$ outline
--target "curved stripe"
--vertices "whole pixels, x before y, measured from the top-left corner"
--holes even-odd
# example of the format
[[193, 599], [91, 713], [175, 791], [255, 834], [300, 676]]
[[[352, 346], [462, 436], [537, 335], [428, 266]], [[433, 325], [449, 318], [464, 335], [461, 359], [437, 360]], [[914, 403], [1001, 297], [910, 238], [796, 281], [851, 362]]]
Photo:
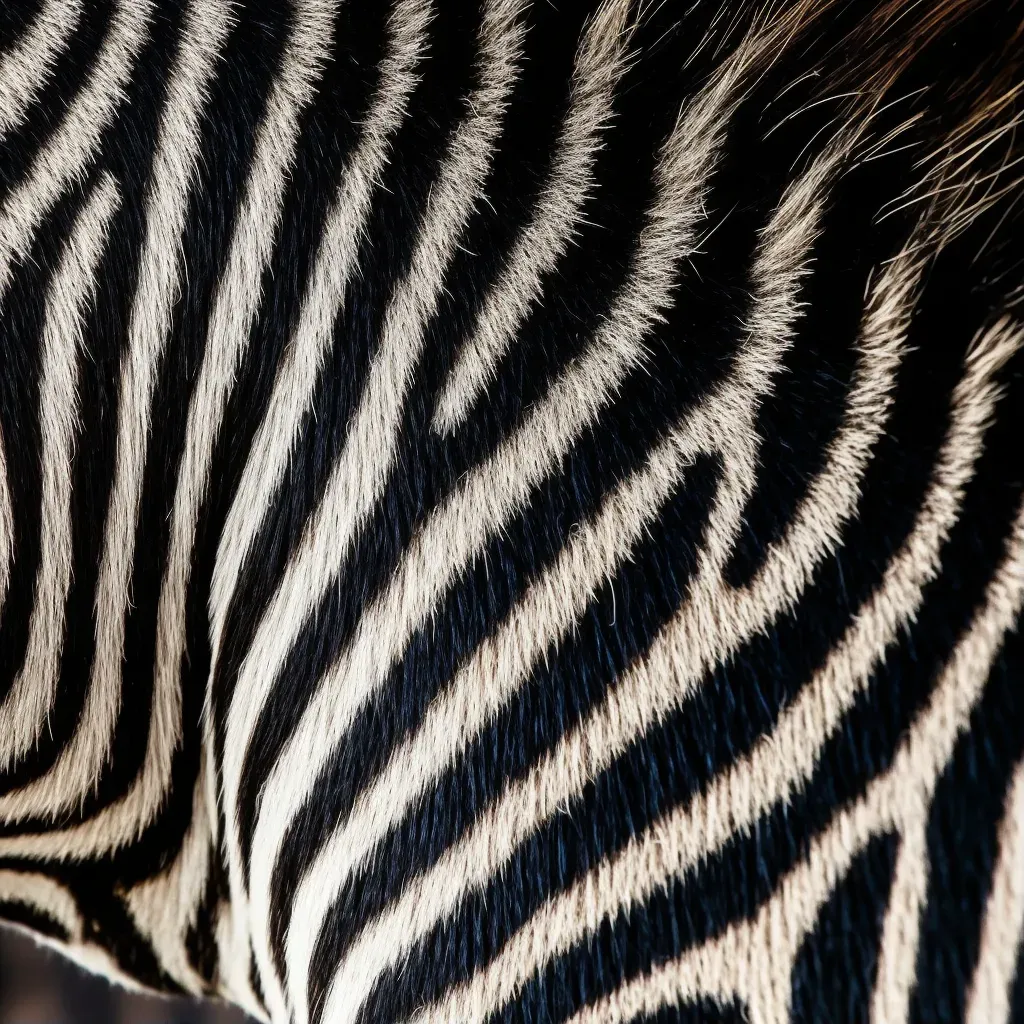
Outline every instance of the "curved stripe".
[[1005, 803], [1004, 815], [999, 828], [999, 855], [994, 869], [982, 927], [979, 956], [968, 994], [965, 1015], [966, 1024], [1009, 1024], [1011, 1018], [1013, 985], [1024, 941], [1024, 761], [1020, 761], [1014, 773]]
[[99, 974], [132, 990], [139, 991], [140, 987], [136, 981], [126, 974], [114, 958], [103, 948], [90, 942], [86, 937], [83, 919], [71, 892], [54, 879], [40, 873], [0, 869], [0, 903], [21, 904], [58, 924], [68, 937], [67, 942], [31, 932], [33, 939], [54, 950], [92, 973]]
[[[104, 171], [75, 222], [47, 292], [42, 338], [39, 395], [41, 447], [40, 552], [24, 662], [0, 708], [0, 773], [10, 768], [35, 745], [55, 701], [65, 629], [65, 606], [72, 569], [72, 467], [78, 423], [78, 380], [83, 351], [83, 322], [95, 291], [95, 275], [104, 249], [111, 220], [121, 201], [113, 178]], [[6, 797], [0, 797], [0, 818], [11, 818], [11, 809]]]
[[152, 0], [117, 0], [111, 22], [85, 87], [78, 93], [57, 129], [36, 157], [25, 181], [10, 193], [0, 209], [0, 303], [6, 294], [15, 262], [24, 259], [30, 249], [35, 232], [71, 182], [80, 176], [96, 154], [103, 131], [111, 122], [129, 81], [138, 53], [145, 41], [152, 12]]
[[606, 0], [587, 31], [576, 64], [569, 111], [555, 149], [551, 171], [529, 224], [518, 238], [502, 274], [485, 299], [471, 340], [459, 353], [435, 410], [433, 430], [449, 435], [461, 424], [494, 373], [496, 365], [511, 344], [530, 307], [540, 299], [543, 277], [553, 271], [574, 237], [583, 206], [594, 190], [593, 167], [603, 131], [611, 119], [613, 91], [623, 71], [625, 50], [631, 33], [626, 31], [630, 0]]
[[51, 75], [56, 60], [76, 26], [81, 14], [82, 0], [47, 0], [34, 21], [11, 48], [0, 57], [0, 138], [21, 123], [29, 106]]
[[[539, 967], [592, 932], [604, 918], [640, 903], [661, 887], [700, 863], [811, 777], [821, 749], [870, 679], [877, 662], [919, 606], [924, 586], [941, 572], [941, 547], [959, 513], [964, 488], [971, 477], [999, 393], [991, 378], [1024, 342], [1024, 333], [1004, 319], [981, 338], [956, 389], [950, 426], [914, 529], [888, 567], [882, 582], [817, 674], [751, 752], [715, 778], [700, 795], [670, 813], [564, 893], [547, 903], [506, 945], [486, 970], [422, 1018], [474, 1020], [503, 1005]], [[417, 922], [425, 916], [423, 901], [439, 902], [456, 878], [462, 891], [471, 876], [484, 881], [498, 870], [513, 839], [528, 834], [625, 749], [629, 741], [695, 686], [694, 664], [705, 660], [687, 648], [693, 633], [685, 612], [660, 636], [645, 664], [621, 682], [605, 707], [480, 821], [469, 838], [453, 851], [408, 896], [422, 905], [389, 914], [374, 927], [389, 927], [402, 934], [412, 913]], [[667, 699], [659, 694], [667, 679], [678, 690]], [[483, 844], [483, 832], [502, 835], [500, 843]], [[726, 619], [736, 613], [724, 601], [716, 613]], [[546, 936], [541, 949], [532, 943], [535, 934]], [[715, 651], [705, 664], [719, 662], [723, 655]], [[766, 605], [776, 596], [769, 592], [762, 597]], [[1013, 572], [996, 574], [1000, 583]], [[1021, 519], [1015, 537], [1024, 529]]]
[[28, 907], [59, 925], [73, 942], [80, 940], [82, 931], [80, 914], [76, 902], [68, 890], [49, 877], [37, 873], [0, 869], [0, 902], [18, 903]]
[[390, 49], [381, 66], [379, 88], [362, 126], [359, 144], [345, 169], [324, 233], [295, 331], [281, 361], [265, 418], [261, 421], [223, 529], [213, 574], [210, 601], [215, 670], [225, 620], [243, 564], [283, 478], [311, 400], [315, 381], [333, 339], [333, 327], [353, 271], [374, 192], [389, 158], [389, 144], [406, 113], [409, 97], [417, 81], [414, 71], [424, 51], [431, 9], [429, 0], [402, 0], [389, 18]]
[[[409, 272], [397, 289], [387, 311], [381, 339], [358, 410], [324, 496], [258, 630], [235, 687], [227, 719], [223, 780], [233, 894], [243, 892], [240, 846], [235, 835], [238, 792], [242, 766], [256, 720], [297, 631], [333, 581], [350, 542], [382, 491], [392, 464], [403, 402], [423, 346], [425, 325], [441, 293], [444, 271], [481, 193], [501, 126], [504, 107], [516, 76], [525, 29], [520, 18], [523, 0], [494, 0], [486, 5], [479, 33], [481, 82], [467, 101], [468, 116], [458, 125], [430, 195]], [[272, 838], [258, 834], [253, 846], [251, 923], [254, 949], [272, 1017], [285, 1015], [284, 996], [276, 980], [269, 945], [269, 885], [274, 856], [296, 804], [293, 799], [263, 801]], [[322, 748], [307, 758], [303, 770], [307, 782], [327, 754]]]
[[286, 949], [288, 987], [297, 1021], [308, 1019], [307, 982], [311, 958], [323, 921], [348, 878], [368, 861], [381, 839], [451, 766], [508, 699], [527, 679], [536, 662], [553, 646], [560, 643], [585, 610], [594, 590], [615, 573], [682, 479], [697, 453], [690, 430], [677, 430], [652, 453], [645, 466], [607, 499], [597, 517], [579, 530], [548, 572], [537, 580], [493, 636], [486, 639], [429, 710], [420, 728], [392, 757], [384, 771], [357, 800], [350, 815], [327, 840], [301, 882], [291, 910]]
[[[622, 564], [699, 453], [708, 451], [715, 414], [701, 408], [687, 416], [650, 454], [645, 465], [607, 497], [596, 517], [581, 527], [553, 565], [529, 589], [497, 632], [488, 637], [430, 708], [418, 731], [393, 754], [386, 768], [358, 798], [348, 818], [327, 841], [299, 887], [292, 910], [286, 955], [293, 998], [304, 1002], [310, 958], [324, 918], [349, 876], [367, 862], [378, 842], [449, 767], [525, 681], [539, 658], [562, 639], [582, 614], [595, 589]], [[757, 374], [740, 372], [744, 394], [740, 399], [735, 381], [718, 396], [719, 407], [741, 406], [742, 431], [751, 434], [754, 407], [769, 386], [778, 357], [788, 343], [797, 315], [796, 293], [821, 212], [816, 195], [795, 188], [767, 231], [752, 277], [763, 284], [751, 317], [751, 345], [741, 347], [741, 361], [756, 365]], [[754, 388], [745, 389], [748, 377], [754, 377]]]
[[140, 932], [150, 944], [162, 968], [187, 991], [201, 996], [205, 990], [204, 982], [191, 965], [185, 945], [188, 930], [195, 922], [207, 882], [213, 848], [211, 829], [211, 814], [206, 802], [206, 762], [203, 758], [194, 784], [189, 825], [177, 856], [163, 871], [128, 890], [123, 897], [126, 906]]
[[[282, 214], [283, 199], [299, 136], [301, 113], [313, 100], [331, 49], [337, 2], [330, 0], [303, 0], [293, 24], [260, 128], [225, 271], [219, 287], [211, 318], [198, 382], [189, 405], [185, 445], [173, 504], [170, 548], [159, 599], [156, 659], [158, 692], [170, 694], [177, 689], [181, 661], [185, 651], [185, 607], [196, 530], [202, 504], [208, 492], [213, 453], [239, 363], [244, 355], [260, 305], [262, 276], [269, 263]], [[277, 436], [264, 439], [273, 444], [281, 439]], [[251, 507], [239, 511], [236, 516], [254, 511]]]
[[[368, 614], [359, 631], [385, 636], [385, 625], [414, 609], [422, 620], [447, 579], [437, 579], [439, 565], [448, 573], [465, 562], [518, 505], [600, 407], [619, 376], [641, 360], [640, 338], [670, 299], [678, 264], [694, 245], [694, 229], [701, 215], [700, 200], [737, 99], [735, 91], [760, 42], [756, 35], [749, 38], [679, 120], [662, 153], [656, 170], [657, 196], [641, 238], [632, 280], [623, 291], [587, 353], [560, 379], [521, 430], [483, 467], [474, 473], [442, 514], [425, 528], [395, 580], [393, 616]], [[761, 394], [790, 331], [802, 259], [813, 236], [817, 216], [816, 189], [793, 189], [768, 244], [769, 255], [755, 274], [769, 279], [780, 269], [773, 285], [762, 288], [762, 306], [750, 327], [766, 344], [742, 348], [735, 382], [719, 394], [715, 415], [695, 415], [687, 445], [714, 451], [723, 435], [735, 438], [728, 471], [746, 477], [746, 491], [753, 483], [754, 446], [751, 396]], [[361, 936], [334, 976], [323, 1019], [351, 1020], [380, 973], [405, 954], [456, 895], [454, 878], [441, 873], [433, 886], [418, 879], [396, 905]], [[321, 730], [343, 703], [381, 670], [381, 650], [373, 648], [332, 684], [333, 708], [318, 708], [298, 740], [274, 770], [284, 775], [289, 754], [297, 765], [299, 752], [317, 748], [309, 725], [318, 720]], [[496, 851], [512, 832], [509, 822], [496, 817], [489, 837]], [[460, 864], [459, 887], [489, 862], [486, 854], [477, 864]], [[728, 530], [738, 529], [743, 498], [734, 492]], [[474, 831], [476, 855], [482, 833]], [[444, 559], [461, 559], [449, 570]]]
[[[969, 728], [971, 713], [983, 693], [991, 666], [1007, 631], [1014, 628], [1024, 600], [1024, 511], [1021, 507], [1007, 544], [1007, 553], [989, 585], [986, 600], [942, 672], [927, 707], [917, 716], [888, 771], [873, 782], [859, 801], [838, 813], [810, 848], [807, 858], [781, 880], [772, 899], [765, 904], [754, 919], [733, 924], [725, 933], [637, 979], [576, 1015], [570, 1024], [619, 1024], [656, 1013], [661, 1007], [706, 996], [723, 1001], [743, 1000], [752, 1021], [765, 1024], [787, 1024], [789, 1019], [790, 973], [802, 939], [812, 928], [820, 910], [856, 858], [875, 836], [896, 831], [913, 844], [915, 834], [925, 827], [935, 787], [961, 735]], [[658, 863], [657, 852], [648, 849], [649, 863]], [[595, 891], [591, 905], [604, 897], [604, 889]], [[874, 1017], [887, 1022], [901, 1018]]]
[[[85, 702], [75, 734], [47, 775], [0, 799], [3, 815], [56, 816], [74, 809], [93, 788], [109, 755], [120, 711], [125, 622], [156, 376], [167, 340], [172, 309], [180, 284], [179, 250], [200, 144], [199, 120], [220, 51], [230, 25], [229, 0], [193, 0], [188, 9], [160, 123], [146, 213], [146, 235], [137, 290], [132, 305], [127, 351], [122, 359], [119, 392], [116, 461], [107, 514], [96, 595], [95, 651]], [[149, 819], [165, 795], [173, 751], [180, 737], [180, 695], [175, 677], [172, 693], [156, 685], [143, 770], [127, 794], [90, 821], [45, 838], [29, 835], [0, 839], [0, 852], [22, 850], [36, 857], [53, 850], [78, 858], [128, 842]], [[157, 677], [161, 669], [158, 646]]]
[[[197, 383], [190, 400], [182, 460], [176, 484], [167, 561], [159, 595], [154, 673], [154, 712], [144, 774], [136, 788], [144, 800], [148, 788], [158, 800], [166, 784], [171, 758], [181, 734], [180, 668], [186, 645], [185, 607], [198, 515], [209, 488], [212, 457], [239, 362], [243, 357], [259, 307], [263, 274], [270, 260], [281, 217], [284, 193], [294, 160], [301, 115], [314, 98], [331, 45], [337, 3], [332, 0], [303, 0], [296, 8], [280, 64], [260, 125], [235, 225], [228, 260], [216, 294]], [[236, 918], [237, 931], [244, 932], [244, 925]]]

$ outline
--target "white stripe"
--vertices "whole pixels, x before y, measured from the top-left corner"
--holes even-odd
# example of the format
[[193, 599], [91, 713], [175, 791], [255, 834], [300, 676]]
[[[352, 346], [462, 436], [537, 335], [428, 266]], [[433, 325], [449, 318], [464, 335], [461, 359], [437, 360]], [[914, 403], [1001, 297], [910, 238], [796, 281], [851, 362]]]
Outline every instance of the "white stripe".
[[14, 530], [12, 501], [9, 486], [9, 477], [6, 458], [3, 432], [0, 428], [0, 621], [2, 621], [2, 614], [6, 598], [11, 564], [14, 553]]
[[882, 927], [870, 1019], [873, 1024], [895, 1024], [908, 1021], [910, 1003], [917, 977], [917, 960], [920, 935], [920, 917], [927, 900], [928, 882], [928, 858], [926, 822], [922, 819], [906, 829], [902, 837], [890, 887], [888, 905]]
[[0, 304], [6, 294], [15, 262], [24, 259], [29, 251], [37, 228], [71, 182], [80, 178], [96, 153], [103, 130], [110, 124], [130, 79], [137, 53], [144, 43], [152, 8], [152, 0], [118, 0], [110, 24], [85, 87], [78, 93], [56, 131], [34, 160], [25, 181], [12, 192], [0, 208]]
[[[27, 645], [22, 666], [0, 708], [0, 773], [22, 758], [38, 739], [56, 696], [65, 624], [65, 606], [72, 568], [72, 469], [79, 412], [78, 378], [83, 349], [83, 322], [94, 294], [95, 274], [104, 249], [110, 221], [120, 203], [115, 181], [104, 171], [75, 222], [47, 292], [42, 337], [39, 393], [41, 486], [39, 567], [35, 582]], [[10, 817], [4, 797], [0, 797], [0, 818]]]
[[367, 863], [383, 835], [398, 822], [424, 792], [454, 763], [460, 753], [521, 686], [540, 657], [562, 640], [584, 610], [592, 593], [626, 559], [668, 497], [679, 484], [695, 453], [689, 430], [676, 430], [651, 456], [646, 466], [608, 498], [598, 516], [579, 531], [555, 564], [527, 593], [493, 637], [486, 640], [430, 708], [418, 732], [395, 752], [383, 773], [360, 795], [346, 821], [330, 837], [303, 878], [291, 910], [286, 959], [288, 983], [297, 1021], [305, 1021], [308, 1011], [305, 1001], [310, 960], [323, 921], [340, 891], [353, 872]]
[[57, 882], [41, 874], [0, 869], [0, 902], [5, 902], [21, 904], [59, 924], [67, 933], [73, 942], [81, 937], [81, 918], [76, 904], [70, 893]]
[[[821, 907], [845, 876], [852, 863], [874, 837], [895, 831], [906, 837], [924, 829], [936, 785], [961, 735], [970, 727], [970, 716], [982, 693], [1006, 631], [1014, 627], [1024, 596], [1024, 508], [1020, 509], [1004, 558], [989, 586], [986, 601], [942, 673], [926, 709], [917, 717], [887, 773], [872, 782], [862, 798], [836, 815], [825, 832], [812, 845], [808, 858], [782, 879], [774, 895], [753, 920], [738, 922], [720, 936], [622, 987], [610, 997], [582, 1010], [571, 1024], [619, 1024], [656, 1013], [660, 1007], [710, 997], [724, 1003], [739, 1000], [746, 1004], [752, 1024], [788, 1024], [792, 965], [801, 942], [813, 926]], [[648, 849], [648, 864], [658, 864], [658, 852]]]
[[[167, 99], [161, 118], [146, 211], [146, 236], [119, 386], [117, 452], [96, 595], [95, 653], [86, 698], [74, 737], [46, 776], [0, 799], [5, 814], [58, 815], [72, 810], [92, 790], [108, 757], [120, 710], [125, 621], [156, 375], [167, 340], [172, 309], [179, 292], [179, 250], [199, 149], [199, 119], [221, 46], [231, 25], [228, 0], [195, 0], [186, 13], [179, 52], [168, 83]], [[156, 811], [169, 781], [170, 761], [180, 733], [180, 696], [175, 679], [172, 695], [156, 685], [143, 770], [127, 794], [89, 822], [45, 837], [27, 835], [0, 840], [0, 850], [31, 850], [33, 856], [60, 850], [78, 858], [128, 842]]]
[[364, 123], [356, 151], [346, 167], [326, 228], [294, 334], [281, 360], [266, 416], [260, 424], [221, 536], [213, 575], [210, 602], [215, 668], [225, 621], [241, 568], [284, 475], [300, 429], [309, 408], [315, 381], [332, 341], [335, 320], [355, 265], [373, 194], [389, 158], [389, 144], [405, 113], [410, 95], [416, 83], [415, 67], [425, 47], [425, 35], [431, 12], [429, 0], [402, 0], [389, 19], [390, 51], [381, 66], [381, 83]]
[[[259, 129], [224, 273], [217, 292], [196, 387], [190, 400], [183, 452], [172, 511], [169, 551], [158, 604], [154, 688], [154, 712], [146, 763], [153, 754], [154, 771], [141, 780], [159, 799], [181, 731], [180, 670], [186, 644], [186, 601], [198, 517], [209, 488], [213, 452], [223, 421], [225, 408], [259, 308], [263, 274], [270, 261], [282, 213], [284, 195], [294, 163], [302, 113], [313, 99], [332, 45], [333, 26], [338, 5], [334, 0], [302, 0], [293, 13], [290, 32]], [[244, 922], [236, 918], [236, 931], [244, 933]], [[210, 779], [210, 793], [215, 794], [214, 779]]]
[[[775, 729], [734, 765], [720, 773], [701, 794], [660, 820], [618, 854], [542, 909], [504, 947], [500, 955], [468, 985], [455, 992], [425, 1019], [476, 1019], [506, 1002], [539, 966], [592, 932], [604, 917], [640, 903], [669, 880], [693, 868], [810, 778], [824, 746], [869, 680], [878, 661], [919, 606], [923, 587], [939, 573], [942, 544], [955, 521], [998, 394], [991, 377], [1024, 341], [1004, 320], [983, 337], [955, 393], [951, 424], [915, 528], [889, 566], [882, 583], [818, 673], [779, 718]], [[632, 739], [692, 691], [702, 669], [730, 653], [709, 659], [693, 651], [694, 628], [685, 609], [656, 642], [646, 662], [621, 680], [605, 706], [479, 820], [472, 833], [403, 896], [402, 903], [375, 923], [374, 930], [402, 934], [429, 914], [425, 903], [454, 905], [471, 884], [481, 885], [498, 871], [516, 845], [626, 749]], [[715, 610], [718, 617], [733, 618], [736, 610], [724, 599]], [[778, 599], [771, 591], [761, 597], [765, 604]], [[770, 619], [750, 623], [756, 629]]]
[[[403, 402], [422, 348], [425, 327], [441, 293], [445, 268], [480, 195], [521, 51], [524, 28], [519, 18], [523, 0], [495, 0], [486, 6], [480, 30], [482, 82], [466, 103], [470, 114], [459, 124], [431, 192], [408, 276], [401, 282], [387, 310], [382, 339], [349, 434], [322, 501], [264, 617], [235, 685], [227, 720], [223, 778], [233, 899], [243, 892], [240, 851], [236, 837], [237, 799], [242, 766], [256, 720], [299, 628], [330, 585], [355, 534], [381, 492], [393, 459]], [[266, 839], [258, 838], [253, 845], [251, 928], [255, 954], [272, 1017], [285, 1015], [284, 996], [275, 978], [266, 923], [269, 910], [269, 878], [274, 850], [265, 848]], [[262, 804], [274, 808], [274, 836], [283, 836], [293, 804]], [[308, 774], [316, 764], [311, 756], [302, 770]]]
[[[693, 229], [700, 216], [700, 199], [735, 102], [735, 90], [759, 40], [755, 37], [747, 41], [679, 121], [657, 167], [658, 196], [642, 237], [631, 287], [620, 296], [596, 341], [521, 430], [485, 469], [473, 474], [448, 511], [427, 526], [395, 581], [396, 604], [387, 614], [369, 615], [359, 629], [385, 636], [385, 626], [414, 611], [421, 620], [447, 580], [435, 577], [446, 570], [446, 556], [456, 567], [481, 547], [490, 531], [497, 530], [588, 420], [596, 416], [611, 386], [639, 357], [638, 340], [669, 300], [678, 265], [694, 244]], [[769, 288], [755, 331], [766, 330], [769, 343], [761, 351], [750, 345], [745, 353], [751, 368], [736, 376], [745, 384], [749, 375], [759, 382], [753, 389], [725, 388], [717, 411], [723, 422], [712, 424], [699, 415], [693, 429], [695, 446], [724, 432], [742, 435], [737, 444], [751, 448], [751, 400], [770, 378], [770, 363], [778, 354], [791, 325], [797, 270], [774, 291]], [[440, 903], [424, 896], [413, 921], [405, 919], [406, 901], [401, 899], [403, 928], [388, 931], [388, 923], [370, 927], [335, 976], [324, 1019], [345, 1020], [355, 1013], [378, 974], [406, 952], [448, 897], [440, 887]], [[317, 748], [309, 726], [319, 717], [321, 730], [350, 694], [355, 694], [394, 657], [394, 647], [386, 652], [370, 648], [360, 662], [353, 657], [349, 675], [333, 681], [333, 707], [318, 708], [290, 752], [297, 762], [299, 752]], [[796, 269], [810, 240], [785, 219], [772, 250], [776, 257], [789, 256]], [[787, 213], [806, 212], [805, 207], [814, 197], [814, 190], [794, 190]], [[293, 799], [272, 788], [273, 776], [264, 798], [272, 808], [278, 798]], [[285, 778], [286, 754], [274, 771]], [[735, 457], [749, 469], [752, 456], [748, 450], [747, 458]], [[775, 259], [766, 261], [769, 275], [775, 268]], [[505, 834], [504, 821], [496, 829]]]
[[28, 108], [52, 74], [57, 57], [64, 48], [81, 15], [81, 0], [47, 0], [33, 22], [10, 49], [5, 51], [0, 58], [0, 138], [23, 121]]
[[1012, 1010], [1011, 999], [1024, 939], [1024, 761], [1020, 761], [1015, 771], [1007, 795], [1004, 814], [999, 830], [999, 853], [984, 914], [978, 960], [968, 994], [965, 1016], [966, 1024], [1009, 1024]]
[[495, 370], [531, 306], [541, 298], [542, 278], [554, 269], [574, 237], [582, 208], [593, 190], [593, 165], [601, 143], [601, 133], [610, 120], [614, 88], [623, 70], [630, 0], [607, 0], [595, 16], [577, 58], [569, 110], [555, 149], [551, 170], [531, 220], [517, 240], [503, 272], [486, 297], [471, 339], [459, 354], [435, 410], [432, 429], [449, 434], [462, 422]]
[[206, 760], [204, 756], [194, 785], [189, 825], [177, 856], [167, 868], [124, 893], [124, 902], [137, 928], [149, 943], [161, 967], [187, 991], [195, 995], [204, 994], [204, 982], [190, 962], [186, 944], [188, 930], [196, 923], [199, 908], [205, 892], [213, 848], [211, 822], [216, 812], [206, 805]]
[[[138, 982], [124, 973], [114, 958], [100, 946], [87, 943], [83, 935], [83, 921], [75, 900], [70, 891], [50, 877], [36, 873], [0, 869], [0, 901], [19, 904], [42, 914], [61, 925], [69, 936], [69, 942], [60, 941], [27, 929], [27, 933], [35, 940], [78, 964], [91, 973], [98, 974], [136, 991], [142, 991]], [[15, 924], [16, 929], [23, 927]]]
[[[350, 815], [325, 844], [299, 887], [292, 910], [287, 949], [288, 976], [294, 999], [304, 999], [309, 960], [323, 920], [348, 877], [367, 860], [379, 840], [450, 765], [527, 678], [539, 657], [560, 640], [583, 612], [595, 588], [615, 572], [679, 482], [686, 466], [706, 447], [714, 414], [703, 408], [687, 416], [650, 455], [646, 465], [606, 499], [598, 515], [575, 534], [554, 565], [535, 582], [496, 634], [486, 639], [429, 710], [419, 730], [392, 757], [386, 769], [357, 800]], [[776, 223], [801, 225], [798, 231], [769, 230], [754, 279], [772, 278], [759, 298], [752, 322], [759, 330], [741, 357], [757, 367], [755, 388], [745, 392], [747, 430], [752, 426], [752, 409], [772, 379], [771, 367], [786, 344], [797, 314], [796, 289], [820, 213], [812, 195], [794, 189], [791, 203], [780, 208]], [[735, 403], [731, 393], [718, 396], [723, 409]]]
[[[260, 128], [226, 267], [216, 298], [197, 386], [190, 402], [185, 447], [173, 506], [170, 552], [160, 594], [157, 661], [161, 691], [175, 691], [185, 646], [185, 607], [195, 535], [201, 506], [208, 493], [213, 452], [240, 362], [248, 347], [251, 329], [259, 310], [263, 274], [270, 261], [282, 213], [285, 190], [293, 168], [302, 112], [314, 99], [331, 47], [338, 0], [302, 0], [295, 14], [281, 64]], [[248, 465], [242, 482], [247, 498], [260, 487]], [[251, 506], [235, 512], [229, 529], [254, 510]], [[275, 443], [281, 439], [261, 431], [256, 443]], [[229, 580], [232, 586], [244, 553], [245, 543]], [[282, 413], [272, 401], [270, 415]], [[215, 637], [224, 625], [221, 613]], [[289, 353], [285, 367], [296, 357]], [[221, 578], [224, 569], [214, 571]]]

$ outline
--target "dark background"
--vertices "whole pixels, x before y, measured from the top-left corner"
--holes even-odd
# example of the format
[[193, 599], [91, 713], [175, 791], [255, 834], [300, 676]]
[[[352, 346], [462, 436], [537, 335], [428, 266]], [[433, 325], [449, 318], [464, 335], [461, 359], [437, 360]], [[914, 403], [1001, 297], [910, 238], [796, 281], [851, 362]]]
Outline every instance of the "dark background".
[[22, 933], [0, 927], [0, 1024], [253, 1024], [250, 1020], [237, 1011], [223, 1005], [179, 999], [150, 998], [127, 992], [85, 972], [53, 951], [38, 945]]

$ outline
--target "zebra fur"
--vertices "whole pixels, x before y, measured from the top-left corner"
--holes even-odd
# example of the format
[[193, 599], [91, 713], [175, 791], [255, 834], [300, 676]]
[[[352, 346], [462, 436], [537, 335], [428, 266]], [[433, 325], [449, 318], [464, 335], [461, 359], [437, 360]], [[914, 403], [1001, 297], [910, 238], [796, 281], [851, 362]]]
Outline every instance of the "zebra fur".
[[1024, 592], [1024, 233], [1021, 174], [1024, 6], [1017, 0], [787, 0], [531, 2], [527, 0], [14, 0], [0, 15], [0, 916], [122, 984], [226, 999], [275, 1024], [483, 1021], [1024, 1021], [1024, 709], [1020, 623]]

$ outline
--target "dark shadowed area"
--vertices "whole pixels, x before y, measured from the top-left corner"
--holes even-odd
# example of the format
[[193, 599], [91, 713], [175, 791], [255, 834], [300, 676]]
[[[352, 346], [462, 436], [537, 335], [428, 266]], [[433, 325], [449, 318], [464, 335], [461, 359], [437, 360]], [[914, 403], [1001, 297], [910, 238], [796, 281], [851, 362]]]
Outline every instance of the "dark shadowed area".
[[0, 928], [0, 1024], [253, 1024], [249, 1019], [233, 1008], [218, 1004], [206, 1004], [184, 999], [151, 998], [128, 992], [84, 972], [74, 964], [15, 931]]

